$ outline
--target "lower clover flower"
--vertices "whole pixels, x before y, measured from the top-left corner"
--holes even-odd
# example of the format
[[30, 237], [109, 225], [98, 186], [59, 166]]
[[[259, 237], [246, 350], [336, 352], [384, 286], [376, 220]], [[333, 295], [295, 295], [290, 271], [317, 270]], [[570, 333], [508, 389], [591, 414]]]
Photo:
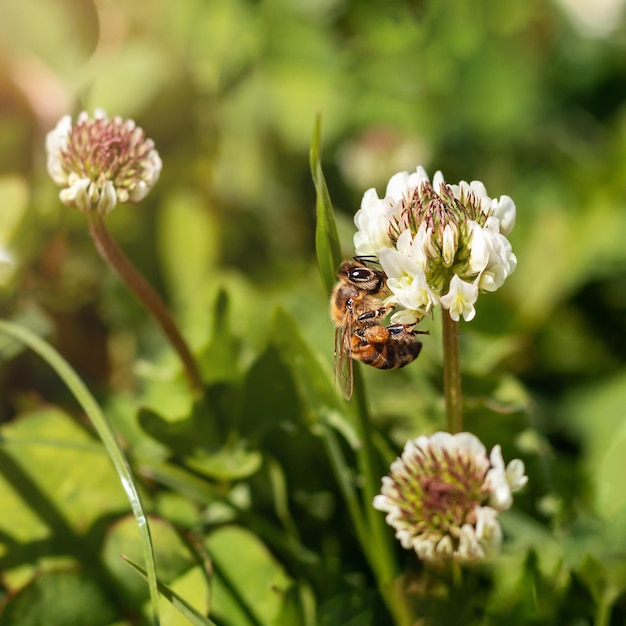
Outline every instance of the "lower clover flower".
[[85, 112], [80, 114], [74, 127], [69, 115], [64, 116], [46, 138], [47, 168], [52, 179], [63, 188], [58, 196], [64, 204], [75, 207], [85, 213], [95, 211], [103, 215], [109, 213], [118, 202], [140, 202], [159, 179], [162, 163], [152, 141], [146, 138], [143, 130], [135, 125], [134, 120], [122, 120], [119, 116], [109, 120], [104, 111], [97, 109], [92, 120]]
[[407, 442], [401, 457], [392, 463], [390, 475], [383, 477], [381, 494], [374, 497], [374, 508], [387, 513], [386, 522], [395, 529], [395, 533], [404, 549], [414, 549], [418, 557], [425, 560], [450, 559], [457, 561], [468, 561], [484, 559], [498, 547], [502, 538], [502, 531], [497, 518], [498, 512], [512, 507], [512, 494], [527, 483], [523, 462], [517, 459], [504, 466], [500, 446], [495, 446], [489, 457], [480, 439], [467, 432], [453, 434], [438, 432], [430, 437], [422, 436]]
[[392, 293], [386, 303], [403, 308], [391, 320], [396, 323], [416, 322], [438, 304], [449, 311], [455, 322], [462, 316], [468, 322], [475, 316], [474, 305], [480, 292], [495, 291], [515, 269], [516, 259], [507, 237], [515, 223], [515, 203], [507, 196], [501, 196], [499, 200], [491, 199], [482, 183], [461, 181], [457, 186], [446, 183], [440, 171], [436, 173], [431, 183], [424, 169], [420, 167], [413, 173], [402, 172], [390, 178], [384, 198], [379, 199], [374, 189], [367, 190], [355, 219], [358, 230], [354, 236], [356, 256], [377, 257], [388, 277], [388, 286]]

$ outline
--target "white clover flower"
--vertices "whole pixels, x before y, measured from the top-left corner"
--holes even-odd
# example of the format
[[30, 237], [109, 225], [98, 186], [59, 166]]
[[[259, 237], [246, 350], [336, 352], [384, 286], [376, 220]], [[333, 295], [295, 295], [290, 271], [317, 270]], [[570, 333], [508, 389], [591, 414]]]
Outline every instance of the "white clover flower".
[[508, 464], [505, 469], [500, 446], [496, 445], [493, 449], [490, 455], [491, 468], [487, 474], [486, 480], [489, 484], [491, 493], [490, 504], [499, 510], [506, 510], [510, 508], [513, 500], [512, 493], [522, 488], [528, 482], [528, 478], [525, 474], [525, 466], [521, 460], [515, 459]]
[[489, 457], [481, 441], [471, 433], [452, 433], [438, 432], [429, 437], [424, 436], [408, 441], [401, 456], [392, 463], [389, 476], [383, 477], [381, 493], [374, 498], [373, 504], [375, 508], [386, 513], [386, 522], [394, 528], [396, 536], [404, 548], [414, 550], [419, 558], [426, 560], [448, 559], [463, 561], [484, 559], [498, 548], [502, 539], [502, 531], [497, 518], [499, 512], [511, 508], [512, 494], [527, 483], [522, 461], [514, 460], [505, 467], [502, 458], [500, 446], [495, 446]]
[[[418, 262], [413, 257], [410, 251], [404, 254], [396, 249], [384, 248], [379, 251], [381, 264], [384, 262], [388, 279], [387, 284], [392, 294], [387, 300], [387, 304], [398, 305], [403, 308], [392, 316], [392, 323], [398, 323], [413, 324], [422, 317], [414, 312], [421, 311], [428, 312], [438, 301], [436, 296], [429, 287], [425, 275]], [[413, 245], [414, 250], [417, 245]]]
[[[366, 192], [355, 220], [358, 229], [354, 236], [356, 255], [377, 258], [388, 277], [388, 286], [392, 294], [386, 303], [403, 309], [395, 313], [394, 320], [418, 320], [440, 303], [449, 310], [453, 319], [473, 320], [478, 293], [496, 291], [516, 268], [516, 259], [507, 237], [515, 223], [516, 206], [509, 196], [491, 199], [481, 181], [461, 181], [457, 186], [446, 183], [441, 172], [436, 172], [431, 183], [424, 169], [419, 166], [414, 173], [401, 172], [390, 178], [384, 198], [380, 199], [373, 188]], [[406, 257], [409, 261], [402, 262], [397, 256]]]
[[159, 178], [162, 163], [152, 141], [146, 138], [142, 129], [136, 126], [134, 120], [122, 120], [119, 116], [109, 120], [104, 111], [97, 109], [92, 120], [84, 111], [78, 117], [73, 127], [70, 116], [64, 116], [46, 138], [47, 168], [52, 179], [63, 188], [58, 196], [64, 204], [75, 207], [84, 212], [96, 211], [103, 215], [109, 213], [118, 203], [139, 202], [146, 196]]
[[355, 215], [354, 219], [358, 230], [354, 237], [354, 243], [358, 256], [369, 256], [376, 255], [376, 251], [386, 246], [390, 245], [391, 241], [389, 236], [387, 227], [390, 217], [394, 212], [396, 207], [393, 202], [379, 199], [374, 189], [369, 189], [363, 196], [361, 208]]
[[475, 310], [474, 305], [478, 297], [479, 290], [477, 284], [468, 283], [460, 279], [458, 275], [454, 275], [451, 280], [448, 293], [440, 298], [440, 302], [443, 308], [448, 309], [450, 316], [454, 321], [458, 321], [461, 316], [467, 321], [471, 321], [475, 316]]

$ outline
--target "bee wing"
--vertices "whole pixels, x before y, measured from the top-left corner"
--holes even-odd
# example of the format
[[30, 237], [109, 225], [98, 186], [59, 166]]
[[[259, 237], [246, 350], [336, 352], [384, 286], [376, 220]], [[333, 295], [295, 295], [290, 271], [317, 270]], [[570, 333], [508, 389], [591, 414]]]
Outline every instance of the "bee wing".
[[346, 400], [351, 400], [353, 389], [353, 368], [351, 344], [351, 337], [352, 331], [351, 324], [347, 324], [336, 329], [335, 334], [335, 349], [334, 358], [335, 382], [339, 385]]

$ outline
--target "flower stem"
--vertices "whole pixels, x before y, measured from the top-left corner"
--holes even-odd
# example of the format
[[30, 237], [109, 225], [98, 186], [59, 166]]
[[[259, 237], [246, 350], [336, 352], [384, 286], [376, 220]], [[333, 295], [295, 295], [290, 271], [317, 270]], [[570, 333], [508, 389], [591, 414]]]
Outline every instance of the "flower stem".
[[597, 607], [594, 620], [594, 626], [608, 626], [611, 619], [612, 608], [619, 594], [614, 588], [609, 588], [604, 591], [597, 602]]
[[199, 392], [202, 387], [201, 378], [197, 364], [186, 342], [182, 336], [162, 299], [125, 255], [113, 239], [106, 227], [102, 216], [95, 211], [88, 214], [90, 232], [99, 253], [103, 260], [114, 269], [130, 289], [152, 314], [160, 325], [167, 338], [180, 357], [191, 388], [195, 392]]
[[364, 386], [359, 367], [354, 367], [354, 383], [356, 407], [356, 426], [361, 445], [357, 453], [358, 466], [363, 482], [363, 497], [367, 523], [369, 545], [363, 549], [369, 559], [378, 583], [379, 590], [397, 626], [408, 626], [413, 622], [407, 600], [400, 583], [400, 573], [395, 555], [395, 544], [383, 517], [372, 505], [374, 497], [380, 491], [380, 469], [376, 461], [377, 457], [373, 442], [373, 431]]
[[444, 391], [448, 432], [453, 433], [461, 432], [463, 428], [462, 415], [462, 399], [459, 345], [458, 321], [453, 321], [447, 310], [442, 309], [443, 358], [444, 378]]

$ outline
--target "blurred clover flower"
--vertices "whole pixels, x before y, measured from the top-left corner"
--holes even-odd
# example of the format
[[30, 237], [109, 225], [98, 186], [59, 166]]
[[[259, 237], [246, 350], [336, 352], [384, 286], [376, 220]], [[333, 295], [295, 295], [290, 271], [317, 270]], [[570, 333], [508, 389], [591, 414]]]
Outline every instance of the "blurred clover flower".
[[13, 258], [5, 248], [0, 246], [0, 286], [4, 286], [9, 283], [13, 271], [14, 265]]
[[136, 202], [143, 200], [158, 180], [163, 165], [152, 140], [146, 138], [144, 131], [131, 120], [125, 120], [117, 116], [110, 120], [102, 109], [96, 109], [92, 120], [85, 112], [80, 113], [74, 127], [69, 115], [63, 117], [46, 138], [47, 169], [54, 182], [63, 187], [58, 197], [64, 204], [75, 207], [86, 214], [91, 235], [102, 258], [122, 279], [158, 322], [172, 346], [177, 351], [184, 367], [185, 373], [194, 392], [198, 392], [203, 388], [198, 366], [185, 340], [160, 296], [120, 249], [106, 227], [104, 217], [113, 210], [117, 203]]
[[120, 202], [140, 202], [159, 179], [162, 163], [152, 140], [146, 138], [144, 131], [131, 120], [123, 120], [117, 116], [109, 120], [104, 111], [98, 108], [91, 120], [85, 112], [80, 113], [74, 126], [69, 115], [64, 116], [46, 138], [47, 160], [47, 169], [53, 180], [62, 187], [59, 197], [64, 204], [75, 207], [85, 213], [95, 211], [105, 216]]
[[354, 219], [358, 229], [354, 236], [356, 256], [377, 257], [388, 277], [388, 286], [392, 294], [386, 302], [403, 308], [392, 316], [393, 323], [413, 324], [439, 304], [449, 311], [450, 317], [457, 322], [461, 316], [468, 322], [476, 315], [474, 305], [480, 292], [496, 291], [516, 267], [516, 258], [506, 237], [514, 227], [516, 208], [511, 198], [502, 195], [498, 201], [489, 197], [483, 184], [478, 181], [446, 184], [440, 171], [436, 173], [432, 183], [421, 166], [413, 173], [402, 172], [394, 175], [389, 181], [384, 199], [379, 199], [375, 189], [367, 190]]
[[504, 466], [500, 446], [496, 445], [487, 457], [485, 447], [475, 435], [465, 432], [454, 434], [438, 432], [429, 437], [423, 436], [407, 442], [401, 457], [392, 463], [390, 475], [383, 477], [381, 494], [374, 498], [374, 508], [387, 513], [386, 522], [395, 529], [397, 538], [405, 549], [414, 549], [418, 557], [426, 560], [449, 559], [457, 561], [467, 561], [483, 559], [499, 546], [503, 534], [497, 518], [499, 512], [512, 507], [512, 494], [528, 482], [523, 462], [517, 459]]

